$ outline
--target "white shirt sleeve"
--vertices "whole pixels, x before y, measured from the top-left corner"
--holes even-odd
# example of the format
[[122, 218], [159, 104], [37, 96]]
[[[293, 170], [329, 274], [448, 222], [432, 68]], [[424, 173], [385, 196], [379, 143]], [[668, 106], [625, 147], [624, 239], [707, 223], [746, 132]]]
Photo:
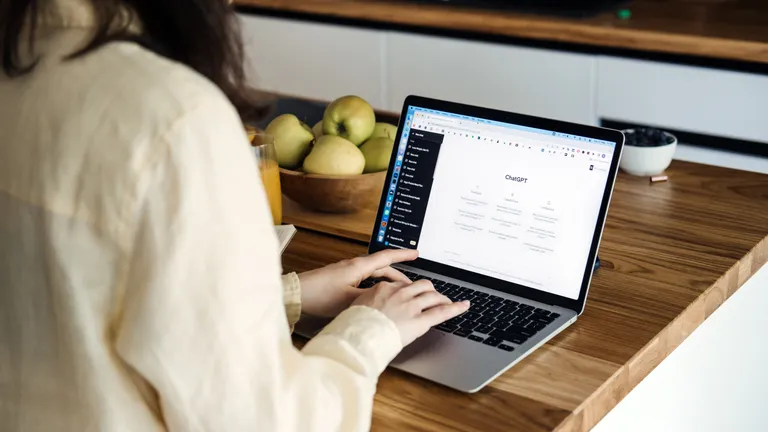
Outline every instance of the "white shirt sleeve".
[[401, 348], [397, 327], [380, 312], [366, 307], [354, 307], [344, 312], [299, 352], [292, 344], [284, 306], [280, 259], [268, 205], [246, 136], [233, 108], [222, 97], [190, 111], [156, 144], [166, 149], [153, 166], [153, 180], [148, 183], [133, 251], [127, 266], [123, 299], [116, 330], [116, 353], [156, 390], [164, 423], [169, 431], [227, 431], [272, 430], [276, 431], [369, 430], [376, 379]]

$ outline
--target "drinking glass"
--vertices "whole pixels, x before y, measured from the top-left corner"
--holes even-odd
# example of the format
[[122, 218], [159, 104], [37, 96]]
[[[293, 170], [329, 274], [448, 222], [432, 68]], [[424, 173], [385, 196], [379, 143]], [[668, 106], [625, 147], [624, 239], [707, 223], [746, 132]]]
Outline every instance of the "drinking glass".
[[268, 199], [274, 223], [276, 225], [282, 224], [282, 199], [279, 168], [277, 162], [273, 136], [268, 134], [249, 130], [248, 135], [251, 142], [260, 172], [265, 191]]

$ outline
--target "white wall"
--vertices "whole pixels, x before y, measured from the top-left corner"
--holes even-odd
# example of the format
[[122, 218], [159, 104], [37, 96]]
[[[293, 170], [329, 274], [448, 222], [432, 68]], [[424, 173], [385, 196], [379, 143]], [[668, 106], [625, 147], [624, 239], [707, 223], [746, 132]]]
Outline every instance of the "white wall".
[[592, 432], [637, 432], [660, 431], [691, 432], [768, 432], [768, 265], [766, 265], [698, 328], [595, 427]]

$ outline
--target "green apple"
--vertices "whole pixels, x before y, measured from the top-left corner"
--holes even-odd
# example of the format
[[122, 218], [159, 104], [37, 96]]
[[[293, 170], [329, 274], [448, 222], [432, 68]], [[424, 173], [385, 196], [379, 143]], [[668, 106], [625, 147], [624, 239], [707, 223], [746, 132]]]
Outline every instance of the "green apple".
[[303, 168], [305, 172], [311, 174], [334, 175], [357, 175], [363, 172], [366, 162], [365, 158], [359, 148], [347, 139], [338, 136], [328, 135], [324, 135], [317, 140], [311, 151], [304, 161]]
[[331, 135], [340, 136], [347, 139], [358, 146], [368, 139], [371, 135], [375, 126], [375, 114], [370, 104], [363, 99], [357, 96], [344, 96], [331, 103], [325, 110], [323, 121], [323, 130], [326, 135]]
[[287, 169], [293, 169], [299, 167], [307, 154], [314, 137], [311, 129], [292, 114], [284, 114], [277, 117], [270, 122], [265, 131], [268, 134], [273, 136], [277, 160], [279, 166]]
[[394, 141], [390, 138], [380, 136], [375, 138], [371, 138], [362, 145], [360, 149], [365, 158], [366, 163], [365, 164], [364, 173], [377, 172], [387, 170], [394, 145]]
[[317, 139], [324, 134], [323, 131], [323, 120], [319, 120], [312, 128], [312, 132], [315, 138], [316, 139]]
[[397, 132], [397, 126], [387, 123], [376, 123], [372, 134], [369, 140], [378, 137], [387, 137], [393, 140], [395, 139]]

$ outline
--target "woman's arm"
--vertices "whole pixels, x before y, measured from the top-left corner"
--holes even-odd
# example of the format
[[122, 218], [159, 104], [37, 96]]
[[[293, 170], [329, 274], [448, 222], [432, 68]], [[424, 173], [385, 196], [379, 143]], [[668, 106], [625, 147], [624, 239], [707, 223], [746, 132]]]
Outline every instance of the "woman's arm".
[[154, 180], [149, 183], [130, 260], [115, 344], [117, 354], [157, 391], [164, 420], [169, 431], [328, 430], [366, 430], [369, 426], [377, 376], [401, 348], [400, 336], [393, 322], [374, 309], [355, 306], [344, 312], [300, 352], [292, 346], [284, 306], [280, 259], [267, 203], [245, 134], [235, 112], [223, 99], [207, 101], [182, 119], [156, 144], [166, 148], [154, 167]]

